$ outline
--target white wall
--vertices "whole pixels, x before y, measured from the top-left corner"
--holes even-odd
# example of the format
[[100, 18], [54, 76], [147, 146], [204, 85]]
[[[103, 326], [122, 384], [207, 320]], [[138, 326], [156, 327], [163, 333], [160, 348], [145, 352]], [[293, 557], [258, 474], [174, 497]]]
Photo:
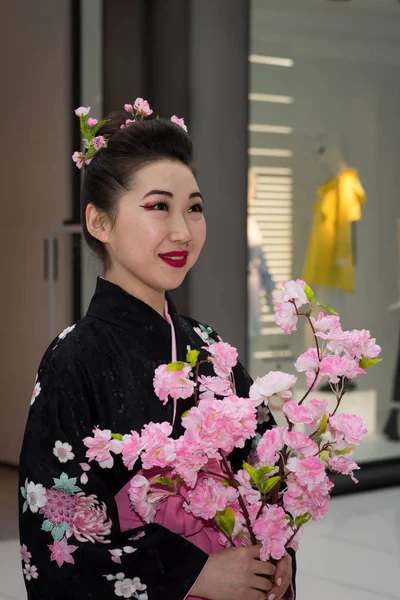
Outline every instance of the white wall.
[[[368, 198], [358, 230], [356, 280], [356, 293], [352, 295], [323, 290], [324, 300], [336, 306], [341, 314], [346, 327], [370, 329], [383, 347], [384, 362], [366, 377], [358, 379], [360, 388], [376, 387], [378, 394], [378, 416], [381, 422], [385, 418], [393, 384], [395, 354], [399, 337], [400, 314], [388, 313], [387, 306], [398, 298], [398, 270], [396, 230], [396, 218], [400, 217], [399, 166], [400, 153], [397, 149], [400, 127], [400, 8], [397, 3], [367, 0], [348, 3], [329, 3], [324, 0], [305, 0], [300, 3], [295, 0], [254, 0], [252, 4], [252, 52], [294, 58], [294, 67], [284, 80], [280, 70], [270, 68], [269, 80], [253, 78], [251, 91], [265, 91], [273, 87], [273, 93], [293, 94], [294, 103], [286, 108], [287, 123], [293, 125], [294, 133], [286, 143], [293, 149], [293, 158], [288, 160], [293, 169], [294, 185], [293, 205], [294, 225], [294, 251], [293, 276], [301, 276], [312, 217], [312, 209], [317, 189], [330, 175], [329, 170], [318, 163], [314, 143], [320, 135], [333, 134], [340, 139], [344, 158], [353, 167], [357, 169]], [[305, 341], [299, 336], [292, 341], [295, 354], [303, 350]], [[264, 105], [265, 119], [277, 118], [272, 105], [270, 110]], [[275, 137], [276, 145], [283, 141]]]

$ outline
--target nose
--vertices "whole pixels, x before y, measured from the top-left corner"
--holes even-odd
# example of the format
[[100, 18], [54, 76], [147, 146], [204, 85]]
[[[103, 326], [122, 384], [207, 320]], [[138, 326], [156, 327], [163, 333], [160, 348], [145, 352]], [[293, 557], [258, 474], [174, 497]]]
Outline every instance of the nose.
[[192, 236], [189, 225], [183, 215], [175, 215], [171, 220], [169, 238], [171, 242], [184, 244], [188, 244], [192, 240]]

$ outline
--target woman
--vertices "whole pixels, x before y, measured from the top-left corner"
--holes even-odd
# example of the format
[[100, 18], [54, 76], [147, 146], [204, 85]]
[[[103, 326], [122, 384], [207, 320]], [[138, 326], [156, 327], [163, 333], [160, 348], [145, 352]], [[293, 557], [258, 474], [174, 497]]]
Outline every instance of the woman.
[[[193, 172], [191, 140], [185, 130], [175, 122], [155, 119], [126, 123], [128, 113], [114, 114], [100, 132], [107, 143], [86, 162], [82, 198], [82, 220], [85, 239], [103, 261], [105, 277], [100, 279], [86, 316], [59, 336], [47, 349], [39, 369], [20, 458], [20, 522], [21, 554], [28, 595], [30, 600], [135, 598], [155, 600], [182, 600], [190, 596], [217, 600], [251, 600], [291, 598], [292, 563], [289, 555], [275, 565], [259, 561], [259, 547], [222, 549], [211, 528], [199, 524], [200, 532], [185, 523], [185, 512], [180, 506], [174, 516], [167, 506], [154, 524], [144, 525], [130, 512], [124, 487], [136, 471], [129, 472], [117, 456], [112, 469], [87, 461], [83, 439], [91, 435], [94, 427], [122, 434], [141, 430], [147, 422], [174, 422], [174, 436], [182, 435], [181, 414], [194, 404], [194, 399], [178, 402], [175, 420], [171, 403], [163, 406], [153, 391], [153, 374], [158, 365], [186, 357], [187, 346], [201, 350], [205, 337], [217, 335], [194, 321], [178, 315], [166, 292], [178, 287], [197, 260], [206, 238], [203, 200]], [[234, 370], [238, 396], [246, 396], [252, 382], [240, 364]], [[113, 442], [104, 440], [105, 449]]]

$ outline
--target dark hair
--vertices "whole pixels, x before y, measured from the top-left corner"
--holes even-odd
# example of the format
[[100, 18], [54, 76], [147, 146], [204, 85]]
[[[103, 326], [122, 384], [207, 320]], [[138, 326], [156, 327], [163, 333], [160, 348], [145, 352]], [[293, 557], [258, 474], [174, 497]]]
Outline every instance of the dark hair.
[[163, 119], [151, 119], [134, 122], [121, 129], [120, 127], [130, 115], [124, 111], [112, 113], [106, 117], [108, 120], [99, 133], [109, 139], [107, 147], [98, 151], [90, 163], [85, 168], [82, 191], [81, 212], [83, 231], [85, 239], [89, 247], [104, 261], [107, 256], [103, 243], [91, 235], [87, 229], [85, 215], [86, 208], [90, 202], [103, 211], [113, 222], [116, 216], [118, 201], [121, 195], [129, 190], [133, 183], [135, 174], [143, 168], [153, 163], [164, 159], [178, 161], [186, 165], [193, 170], [193, 156], [191, 139], [182, 127], [170, 121]]

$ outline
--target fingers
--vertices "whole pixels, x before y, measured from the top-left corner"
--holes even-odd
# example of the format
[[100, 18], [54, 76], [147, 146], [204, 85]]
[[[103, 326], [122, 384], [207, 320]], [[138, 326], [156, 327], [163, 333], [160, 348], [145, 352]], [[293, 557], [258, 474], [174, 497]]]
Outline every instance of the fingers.
[[277, 564], [274, 580], [275, 584], [272, 588], [268, 594], [267, 599], [270, 600], [279, 600], [283, 597], [291, 583], [292, 579], [292, 560], [290, 556], [286, 554]]
[[265, 592], [271, 592], [269, 591], [273, 588], [273, 584], [269, 579], [255, 575], [250, 579], [250, 584], [251, 588]]
[[[279, 586], [281, 585], [284, 575], [290, 571], [291, 571], [292, 561], [290, 555], [286, 555], [280, 560], [279, 560], [276, 566], [275, 578], [274, 579], [276, 584]], [[279, 582], [281, 579], [281, 583]]]
[[[270, 563], [269, 562], [265, 562], [258, 560], [254, 560], [253, 563], [253, 572], [258, 575], [268, 576], [269, 577], [273, 577], [276, 573], [276, 567]], [[275, 584], [276, 582], [276, 577], [275, 579]], [[282, 576], [281, 574], [280, 577]]]
[[285, 573], [279, 578], [281, 581], [280, 585], [273, 585], [271, 589], [268, 593], [267, 600], [279, 600], [283, 597], [291, 583], [292, 579], [292, 575], [290, 570], [290, 572]]

